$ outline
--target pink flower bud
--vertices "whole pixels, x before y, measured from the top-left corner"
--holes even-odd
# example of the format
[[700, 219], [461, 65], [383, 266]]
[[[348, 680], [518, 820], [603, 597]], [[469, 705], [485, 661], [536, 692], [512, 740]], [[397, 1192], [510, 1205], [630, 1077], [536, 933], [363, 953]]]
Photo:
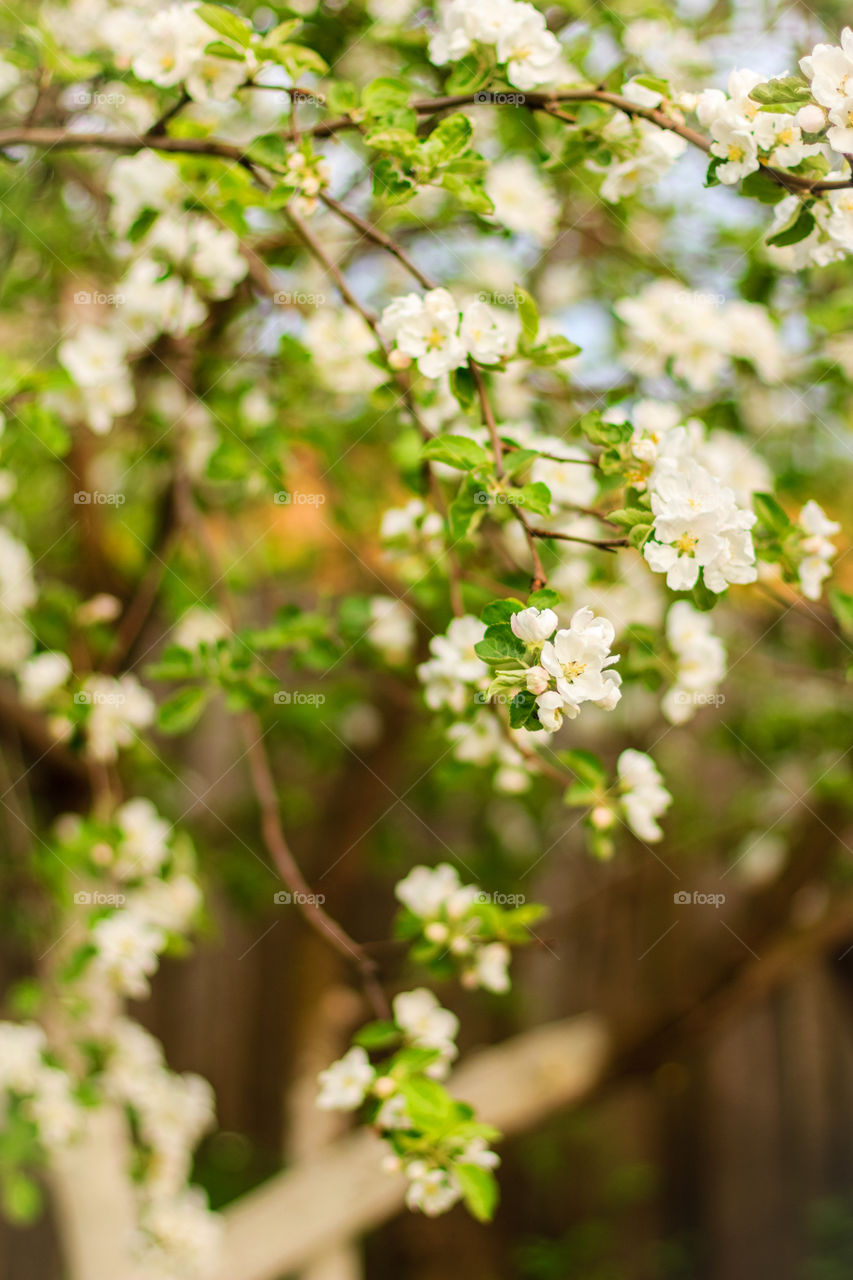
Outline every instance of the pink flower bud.
[[827, 123], [824, 111], [818, 106], [814, 104], [808, 104], [798, 111], [795, 118], [797, 125], [806, 133], [816, 133], [822, 131]]

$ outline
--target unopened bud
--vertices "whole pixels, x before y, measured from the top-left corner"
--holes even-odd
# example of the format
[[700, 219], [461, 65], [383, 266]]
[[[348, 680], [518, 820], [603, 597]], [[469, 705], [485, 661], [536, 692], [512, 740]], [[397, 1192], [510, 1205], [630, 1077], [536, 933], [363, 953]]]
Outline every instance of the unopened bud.
[[388, 362], [391, 368], [398, 371], [407, 369], [412, 363], [411, 357], [396, 348], [389, 353]]
[[808, 104], [798, 110], [795, 118], [797, 124], [805, 133], [816, 133], [822, 131], [826, 123], [825, 113], [820, 107], [814, 104]]

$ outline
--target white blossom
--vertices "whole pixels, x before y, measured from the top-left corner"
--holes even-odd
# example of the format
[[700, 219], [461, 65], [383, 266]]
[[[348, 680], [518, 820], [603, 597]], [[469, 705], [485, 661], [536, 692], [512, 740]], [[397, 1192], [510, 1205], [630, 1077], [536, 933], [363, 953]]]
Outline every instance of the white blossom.
[[539, 719], [546, 730], [557, 731], [564, 716], [574, 719], [583, 703], [591, 701], [611, 710], [619, 700], [621, 676], [605, 669], [618, 660], [618, 656], [610, 652], [615, 633], [612, 624], [604, 617], [596, 617], [591, 609], [584, 607], [573, 613], [569, 627], [557, 631], [553, 639], [543, 643], [539, 664], [554, 682], [554, 688], [537, 696]]
[[316, 1104], [318, 1108], [326, 1110], [353, 1110], [360, 1106], [373, 1082], [376, 1074], [368, 1059], [366, 1051], [361, 1046], [354, 1046], [342, 1058], [320, 1073], [318, 1079], [321, 1087]]
[[371, 622], [367, 634], [367, 639], [390, 663], [399, 664], [406, 660], [415, 642], [415, 618], [411, 611], [401, 600], [385, 596], [376, 596], [371, 598], [369, 603]]
[[410, 1209], [419, 1211], [430, 1217], [440, 1216], [454, 1206], [460, 1198], [461, 1193], [446, 1171], [442, 1169], [421, 1168], [420, 1162], [416, 1168], [414, 1164], [407, 1170], [411, 1180], [406, 1192], [406, 1204]]
[[437, 66], [464, 58], [477, 43], [496, 45], [497, 61], [507, 64], [507, 79], [519, 89], [531, 89], [538, 85], [559, 79], [564, 70], [559, 41], [547, 29], [544, 17], [532, 4], [507, 0], [451, 0], [441, 11], [441, 28], [432, 38], [429, 45], [429, 58]]
[[45, 651], [29, 659], [20, 670], [19, 683], [21, 699], [24, 704], [33, 707], [41, 707], [51, 699], [52, 695], [66, 683], [72, 671], [70, 659], [64, 653]]
[[550, 638], [558, 624], [558, 617], [554, 611], [547, 608], [541, 611], [535, 607], [530, 607], [513, 614], [510, 619], [511, 628], [516, 637], [528, 644], [540, 644]]
[[840, 524], [829, 519], [815, 501], [809, 500], [801, 510], [798, 523], [805, 536], [801, 538], [799, 546], [803, 556], [799, 564], [799, 580], [804, 596], [815, 601], [820, 598], [823, 582], [831, 573], [831, 561], [837, 553], [837, 549], [829, 539], [842, 530]]
[[710, 615], [696, 610], [688, 601], [674, 602], [666, 618], [666, 635], [668, 644], [676, 659], [677, 667], [675, 682], [663, 699], [662, 709], [667, 719], [676, 724], [684, 723], [691, 718], [702, 704], [708, 701], [725, 674], [725, 650], [721, 640], [713, 633]]
[[163, 931], [140, 919], [126, 909], [97, 921], [92, 930], [91, 937], [97, 951], [93, 964], [97, 972], [105, 977], [121, 993], [136, 999], [148, 995], [148, 977], [158, 968], [158, 955], [165, 945], [166, 938]]
[[121, 833], [116, 871], [119, 876], [129, 879], [150, 875], [158, 871], [169, 854], [168, 842], [171, 832], [171, 825], [159, 816], [153, 803], [145, 797], [137, 797], [126, 802], [116, 811], [116, 822]]
[[550, 244], [555, 235], [559, 213], [558, 202], [533, 165], [524, 155], [514, 155], [491, 164], [485, 179], [485, 188], [494, 206], [494, 218], [511, 231], [528, 236], [544, 245]]
[[475, 646], [485, 635], [485, 624], [471, 614], [452, 619], [445, 636], [433, 636], [429, 645], [431, 656], [428, 661], [418, 666], [417, 673], [425, 687], [424, 694], [427, 705], [434, 709], [446, 706], [458, 714], [463, 710], [470, 696], [471, 687], [483, 687], [490, 670], [475, 652]]
[[662, 838], [663, 832], [657, 820], [672, 802], [672, 797], [663, 785], [661, 776], [651, 757], [640, 751], [629, 749], [620, 754], [617, 764], [621, 793], [621, 802], [628, 825], [640, 839], [650, 842], [656, 842]]
[[750, 530], [756, 518], [753, 512], [737, 506], [733, 492], [692, 458], [680, 465], [674, 459], [658, 464], [650, 487], [654, 536], [644, 544], [643, 555], [653, 571], [666, 574], [667, 586], [673, 590], [690, 590], [698, 580], [701, 568], [704, 583], [712, 591], [720, 593], [731, 583], [749, 583], [756, 579], [755, 555]]
[[155, 705], [151, 696], [132, 675], [126, 674], [117, 679], [101, 675], [90, 676], [84, 682], [82, 692], [74, 699], [91, 706], [85, 725], [88, 752], [92, 759], [107, 762], [116, 760], [119, 748], [131, 746], [135, 737], [135, 730], [146, 727], [152, 723], [155, 715]]

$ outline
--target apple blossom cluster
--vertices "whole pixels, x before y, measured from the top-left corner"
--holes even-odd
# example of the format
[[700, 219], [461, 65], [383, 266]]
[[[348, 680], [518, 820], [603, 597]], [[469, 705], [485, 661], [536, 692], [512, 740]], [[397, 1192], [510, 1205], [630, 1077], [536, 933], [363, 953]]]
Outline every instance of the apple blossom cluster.
[[129, 1169], [137, 1217], [136, 1253], [149, 1275], [165, 1280], [202, 1280], [215, 1260], [221, 1233], [219, 1217], [209, 1211], [202, 1190], [188, 1186], [194, 1148], [215, 1119], [211, 1087], [199, 1075], [174, 1073], [166, 1067], [160, 1042], [120, 1012], [122, 997], [142, 998], [148, 994], [148, 980], [169, 940], [188, 933], [202, 903], [191, 848], [177, 836], [148, 799], [136, 798], [121, 804], [108, 824], [67, 814], [56, 823], [57, 854], [63, 866], [79, 868], [75, 875], [75, 917], [55, 971], [74, 1016], [79, 1051], [75, 1051], [73, 1069], [58, 1064], [66, 1051], [53, 1045], [42, 1028], [33, 1024], [0, 1023], [0, 1090], [6, 1123], [18, 1112], [34, 1125], [37, 1143], [49, 1150], [73, 1142], [85, 1132], [90, 1107], [112, 1102], [132, 1116], [133, 1167]]
[[35, 1023], [0, 1022], [0, 1105], [5, 1124], [11, 1115], [18, 1112], [35, 1126], [38, 1140], [44, 1148], [49, 1149], [62, 1146], [71, 1141], [82, 1129], [84, 1112], [69, 1075], [61, 1068], [49, 1062], [49, 1047], [45, 1031]]
[[817, 600], [821, 597], [823, 581], [831, 574], [831, 561], [837, 554], [837, 549], [830, 539], [841, 531], [841, 525], [829, 519], [815, 500], [810, 500], [802, 508], [797, 523], [801, 536], [797, 550], [802, 557], [798, 567], [799, 582], [803, 593], [808, 599]]
[[437, 378], [465, 364], [469, 357], [484, 365], [496, 365], [508, 351], [508, 337], [500, 315], [479, 299], [471, 302], [461, 310], [447, 289], [436, 288], [421, 296], [414, 292], [394, 299], [383, 311], [379, 323], [379, 335], [396, 345], [389, 358], [393, 368], [405, 368], [414, 360], [424, 377]]
[[613, 308], [628, 330], [627, 358], [631, 367], [644, 376], [656, 377], [666, 372], [671, 361], [672, 373], [700, 392], [710, 391], [730, 366], [732, 359], [752, 362], [761, 380], [771, 383], [781, 380], [784, 370], [784, 353], [775, 329], [762, 305], [740, 301], [726, 301], [720, 297], [687, 289], [671, 279], [658, 279], [631, 297], [623, 298]]
[[[758, 73], [745, 69], [732, 71], [728, 78], [727, 93], [714, 89], [705, 90], [698, 96], [696, 110], [698, 118], [711, 134], [711, 153], [719, 162], [714, 167], [714, 176], [724, 184], [733, 185], [751, 173], [757, 171], [762, 163], [775, 167], [794, 169], [805, 159], [821, 154], [821, 144], [805, 140], [798, 116], [785, 112], [764, 111], [759, 100], [751, 95], [756, 86], [767, 83]], [[808, 135], [816, 130], [807, 127], [805, 131]], [[806, 125], [814, 123], [807, 118]]]
[[523, 155], [514, 155], [490, 165], [485, 180], [485, 189], [494, 207], [494, 218], [509, 230], [531, 238], [542, 245], [549, 245], [555, 236], [560, 211], [559, 204], [551, 189], [540, 176], [532, 163]]
[[74, 384], [76, 395], [54, 396], [53, 401], [66, 419], [80, 412], [96, 434], [108, 433], [114, 420], [132, 411], [136, 400], [130, 364], [163, 333], [181, 337], [204, 322], [208, 314], [208, 301], [228, 297], [247, 273], [248, 265], [233, 231], [215, 224], [209, 217], [184, 212], [180, 203], [193, 193], [181, 183], [174, 165], [149, 152], [116, 159], [108, 177], [112, 221], [117, 237], [124, 238], [142, 214], [157, 214], [152, 226], [133, 245], [134, 259], [115, 286], [113, 311], [104, 324], [85, 323], [59, 345], [59, 359]]
[[489, 668], [478, 655], [476, 646], [485, 636], [486, 628], [484, 623], [471, 614], [452, 619], [445, 635], [432, 637], [429, 645], [430, 659], [417, 667], [417, 674], [424, 686], [424, 695], [427, 705], [434, 710], [445, 707], [459, 715], [470, 706], [477, 691], [483, 692], [488, 688]]
[[416, 635], [416, 623], [415, 616], [402, 600], [386, 596], [375, 596], [369, 600], [370, 626], [366, 637], [370, 644], [379, 651], [390, 664], [399, 665], [406, 661], [414, 646]]
[[697, 610], [687, 600], [679, 600], [671, 606], [666, 619], [666, 640], [676, 662], [675, 680], [664, 696], [662, 704], [663, 713], [672, 724], [687, 723], [701, 706], [710, 702], [726, 672], [726, 655], [723, 643], [713, 631], [710, 616]]
[[[688, 144], [685, 139], [670, 130], [666, 130], [640, 117], [631, 119], [622, 112], [615, 112], [601, 131], [601, 139], [612, 158], [606, 166], [594, 159], [588, 162], [591, 168], [605, 174], [601, 187], [601, 197], [614, 204], [638, 190], [653, 186], [685, 152]], [[661, 94], [630, 82], [622, 88], [622, 95], [645, 106], [658, 107], [662, 100]]]
[[73, 0], [67, 7], [45, 6], [44, 13], [56, 38], [71, 51], [90, 57], [93, 50], [109, 50], [118, 68], [130, 68], [137, 80], [166, 88], [182, 84], [190, 98], [199, 102], [226, 101], [258, 66], [254, 54], [241, 43], [213, 30], [199, 15], [197, 3], [175, 3], [163, 5], [146, 0], [118, 4], [105, 0]]
[[84, 917], [87, 937], [83, 974], [87, 990], [92, 993], [112, 991], [131, 998], [144, 998], [149, 992], [149, 981], [171, 939], [190, 930], [201, 906], [201, 892], [194, 875], [194, 858], [183, 842], [176, 843], [171, 827], [147, 798], [136, 797], [117, 808], [112, 823], [95, 825], [70, 814], [60, 819], [56, 828], [64, 862], [76, 862], [84, 867], [93, 887], [80, 891], [74, 900], [91, 907]]
[[[408, 1180], [406, 1205], [429, 1216], [438, 1216], [463, 1198], [476, 1217], [487, 1217], [497, 1195], [492, 1171], [500, 1161], [486, 1144], [497, 1135], [495, 1129], [475, 1122], [471, 1108], [452, 1099], [441, 1084], [457, 1054], [455, 1041], [459, 1023], [454, 1013], [442, 1008], [431, 991], [422, 988], [399, 994], [392, 1002], [392, 1021], [368, 1024], [355, 1039], [360, 1042], [319, 1075], [318, 1108], [349, 1111], [364, 1107], [366, 1116], [390, 1149], [381, 1166], [389, 1173], [403, 1172]], [[367, 1051], [395, 1050], [374, 1066]]]
[[728, 81], [728, 94], [712, 88], [699, 94], [696, 106], [699, 121], [710, 130], [713, 178], [731, 185], [768, 165], [838, 187], [816, 193], [809, 190], [778, 199], [768, 240], [772, 256], [780, 265], [796, 270], [811, 264], [825, 265], [853, 251], [853, 198], [849, 184], [849, 170], [838, 166], [838, 156], [848, 157], [853, 147], [853, 128], [848, 80], [853, 70], [853, 31], [844, 28], [840, 45], [819, 44], [799, 63], [804, 78], [784, 74], [769, 82], [750, 70], [732, 71]]
[[568, 70], [563, 61], [560, 43], [547, 28], [544, 15], [531, 4], [518, 0], [452, 0], [442, 5], [440, 13], [441, 26], [429, 43], [429, 58], [437, 66], [464, 59], [479, 45], [493, 47], [497, 64], [505, 65], [508, 82], [523, 91], [564, 79]]
[[652, 571], [666, 574], [667, 586], [672, 590], [690, 590], [698, 583], [701, 570], [703, 584], [713, 593], [722, 593], [728, 585], [754, 582], [757, 576], [755, 551], [750, 531], [756, 520], [755, 512], [738, 506], [733, 492], [699, 463], [691, 459], [680, 465], [675, 460], [663, 459], [657, 466], [649, 487], [653, 516], [652, 537], [644, 543], [643, 554]]
[[13, 672], [26, 658], [31, 651], [33, 642], [26, 614], [36, 601], [36, 588], [33, 576], [32, 558], [26, 545], [4, 527], [0, 525], [0, 669]]
[[621, 753], [617, 762], [620, 808], [629, 827], [642, 841], [657, 842], [662, 838], [663, 832], [657, 820], [666, 810], [672, 802], [672, 797], [663, 784], [661, 775], [654, 762], [648, 754], [629, 748]]
[[405, 909], [397, 924], [398, 935], [412, 941], [411, 959], [426, 966], [438, 976], [458, 975], [464, 987], [484, 989], [501, 994], [509, 990], [510, 944], [527, 942], [526, 926], [541, 914], [540, 907], [524, 905], [508, 910], [475, 885], [462, 885], [456, 869], [446, 862], [435, 867], [417, 866], [395, 887], [395, 894]]
[[632, 430], [627, 446], [624, 466], [626, 479], [638, 492], [646, 491], [658, 465], [666, 461], [680, 464], [689, 459], [699, 462], [718, 480], [732, 489], [739, 504], [747, 506], [756, 492], [772, 489], [772, 478], [768, 467], [744, 439], [720, 428], [709, 432], [699, 419], [692, 418], [682, 423], [682, 413], [676, 403], [647, 399], [635, 402], [629, 410], [615, 404], [602, 415], [604, 421], [610, 423], [630, 422]]
[[564, 717], [572, 719], [578, 715], [583, 704], [590, 702], [605, 710], [612, 710], [621, 698], [621, 675], [610, 669], [620, 656], [610, 652], [616, 633], [611, 622], [603, 617], [596, 617], [590, 608], [584, 607], [574, 613], [567, 628], [558, 628], [558, 617], [551, 608], [540, 610], [534, 606], [512, 614], [509, 622], [513, 634], [524, 646], [523, 663], [526, 667], [523, 678], [524, 687], [534, 696], [538, 721], [548, 731], [555, 732], [561, 727]]
[[221, 1220], [207, 1208], [206, 1198], [199, 1188], [188, 1186], [194, 1147], [214, 1123], [214, 1103], [210, 1085], [197, 1074], [172, 1072], [165, 1064], [160, 1043], [137, 1023], [121, 1016], [112, 1022], [104, 1043], [106, 1058], [100, 1083], [106, 1097], [132, 1112], [139, 1150], [140, 1178], [138, 1189], [139, 1236], [136, 1252], [148, 1268], [145, 1273], [164, 1277], [205, 1276], [215, 1260], [221, 1236]]
[[[495, 768], [493, 784], [496, 791], [506, 794], [519, 794], [528, 790], [532, 784], [531, 754], [537, 746], [546, 744], [551, 736], [544, 731], [532, 731], [525, 728], [507, 728], [493, 708], [483, 707], [475, 712], [473, 719], [452, 723], [447, 730], [447, 738], [454, 744], [453, 755], [456, 760], [484, 768], [491, 766]], [[488, 694], [481, 693], [476, 695], [486, 701]]]
[[309, 216], [316, 211], [319, 192], [328, 186], [331, 174], [328, 164], [323, 157], [315, 153], [309, 148], [303, 146], [290, 152], [286, 161], [286, 184], [294, 190], [293, 204], [296, 212], [304, 216]]

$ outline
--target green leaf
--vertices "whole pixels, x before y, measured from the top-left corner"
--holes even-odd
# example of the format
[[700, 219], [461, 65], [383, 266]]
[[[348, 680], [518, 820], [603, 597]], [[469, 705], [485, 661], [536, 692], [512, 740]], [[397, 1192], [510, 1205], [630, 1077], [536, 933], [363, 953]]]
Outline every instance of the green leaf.
[[540, 456], [539, 451], [519, 448], [507, 452], [504, 457], [504, 468], [507, 475], [513, 476], [527, 467]]
[[808, 206], [803, 204], [777, 232], [767, 238], [766, 244], [782, 247], [794, 244], [804, 239], [811, 233], [815, 226], [815, 219]]
[[458, 198], [463, 207], [470, 212], [483, 215], [494, 213], [494, 205], [481, 183], [474, 181], [467, 177], [453, 172], [447, 172], [442, 177], [441, 186]]
[[386, 151], [405, 160], [411, 159], [418, 153], [420, 145], [416, 136], [407, 129], [387, 126], [383, 123], [379, 128], [368, 133], [365, 138], [368, 145], [378, 150]]
[[483, 447], [476, 442], [464, 436], [444, 435], [432, 439], [425, 444], [422, 451], [423, 458], [429, 461], [436, 461], [461, 470], [470, 470], [490, 464], [490, 456]]
[[30, 1224], [38, 1218], [42, 1208], [42, 1195], [38, 1184], [21, 1172], [15, 1170], [4, 1173], [0, 1188], [3, 1210], [10, 1220], [19, 1224]]
[[637, 548], [641, 548], [649, 538], [653, 528], [652, 524], [639, 523], [633, 526], [628, 534], [628, 540], [630, 545]]
[[514, 289], [516, 302], [521, 322], [523, 339], [526, 344], [532, 344], [535, 340], [539, 327], [539, 314], [537, 306], [532, 296], [521, 285], [515, 284]]
[[448, 510], [448, 527], [453, 543], [463, 539], [482, 518], [488, 507], [488, 497], [479, 485], [466, 476], [466, 480], [459, 492], [450, 504]]
[[199, 4], [195, 10], [196, 14], [209, 26], [220, 34], [236, 42], [245, 48], [250, 45], [253, 33], [251, 25], [248, 21], [229, 10], [217, 5], [207, 4]]
[[560, 761], [575, 775], [578, 782], [593, 788], [601, 788], [606, 782], [607, 774], [604, 764], [598, 756], [591, 752], [580, 749], [563, 750], [558, 753]]
[[608, 512], [608, 519], [612, 522], [623, 527], [630, 528], [637, 525], [647, 523], [652, 514], [648, 508], [638, 508], [619, 509]]
[[198, 721], [206, 705], [210, 695], [210, 690], [203, 686], [190, 686], [180, 691], [161, 705], [158, 711], [157, 723], [161, 731], [168, 734], [175, 734], [186, 732]]
[[325, 60], [316, 51], [305, 46], [293, 43], [283, 43], [267, 49], [268, 55], [285, 68], [288, 73], [295, 79], [302, 73], [307, 71], [322, 75], [329, 69]]
[[435, 163], [444, 163], [464, 153], [470, 145], [473, 134], [473, 127], [469, 118], [461, 112], [444, 118], [430, 134], [424, 147], [428, 159], [435, 155]]
[[403, 171], [398, 161], [388, 156], [383, 156], [378, 159], [373, 168], [373, 195], [384, 198], [390, 205], [404, 203], [413, 197], [417, 190], [415, 182]]
[[838, 622], [843, 633], [847, 635], [853, 635], [853, 594], [837, 589], [831, 589], [829, 593], [829, 604], [832, 612]]
[[508, 623], [499, 623], [487, 627], [483, 640], [475, 644], [475, 652], [486, 662], [500, 662], [512, 659], [519, 659], [523, 657], [525, 652], [525, 644], [515, 636]]
[[302, 18], [294, 18], [283, 21], [266, 34], [262, 42], [261, 48], [268, 48], [286, 42], [302, 24]]
[[268, 168], [285, 171], [288, 154], [288, 150], [283, 138], [277, 134], [272, 133], [261, 135], [252, 140], [247, 151], [247, 156], [252, 160]]
[[781, 201], [788, 193], [783, 186], [776, 182], [761, 168], [747, 175], [742, 181], [740, 189], [743, 195], [756, 199], [763, 203], [772, 205]]
[[791, 520], [777, 500], [771, 493], [756, 492], [753, 496], [753, 506], [760, 521], [768, 531], [776, 535], [784, 535], [791, 527]]
[[374, 1021], [361, 1028], [354, 1036], [354, 1043], [368, 1050], [383, 1049], [397, 1043], [400, 1039], [401, 1033], [394, 1023], [389, 1021]]
[[689, 594], [690, 601], [700, 612], [709, 612], [714, 608], [719, 598], [717, 594], [711, 592], [709, 588], [705, 585], [704, 580], [700, 578]]
[[361, 97], [362, 106], [373, 115], [382, 115], [395, 108], [408, 105], [410, 91], [408, 86], [405, 82], [384, 77], [380, 77], [374, 80], [363, 89]]
[[454, 1109], [454, 1104], [444, 1088], [438, 1082], [422, 1076], [401, 1082], [401, 1091], [405, 1097], [407, 1110], [416, 1126], [428, 1130], [443, 1127], [452, 1116]]
[[349, 81], [341, 80], [333, 82], [329, 87], [326, 96], [327, 107], [331, 113], [338, 115], [347, 115], [358, 108], [359, 102], [359, 94], [356, 85]]
[[220, 41], [214, 41], [205, 46], [205, 54], [235, 61], [244, 61], [244, 54], [230, 45]]
[[482, 615], [483, 621], [487, 626], [491, 626], [495, 623], [502, 622], [508, 622], [514, 613], [520, 613], [526, 606], [519, 600], [492, 600], [484, 607]]
[[487, 604], [481, 614], [482, 621], [488, 625], [495, 624], [508, 621], [514, 614], [520, 612], [526, 607], [519, 599], [500, 599]]
[[528, 606], [534, 606], [540, 609], [552, 607], [560, 603], [561, 599], [560, 593], [550, 588], [545, 587], [531, 593], [528, 599]]
[[556, 364], [565, 359], [573, 357], [580, 353], [581, 347], [561, 334], [549, 336], [545, 342], [532, 348], [525, 353], [537, 366], [548, 366]]
[[534, 694], [526, 689], [516, 694], [510, 705], [510, 727], [514, 729], [525, 727], [536, 713], [536, 702]]
[[473, 1164], [463, 1163], [454, 1165], [453, 1172], [460, 1188], [465, 1205], [476, 1219], [486, 1223], [492, 1219], [498, 1202], [499, 1192], [497, 1181], [492, 1171]]
[[790, 76], [781, 78], [774, 78], [765, 83], [758, 84], [750, 91], [749, 96], [752, 100], [761, 104], [794, 103], [804, 104], [811, 100], [811, 92], [808, 82], [800, 76]]
[[526, 484], [513, 493], [518, 504], [538, 514], [545, 515], [549, 514], [551, 502], [551, 493], [547, 485], [542, 481]]
[[470, 409], [475, 402], [477, 394], [476, 384], [472, 372], [466, 364], [456, 369], [452, 370], [449, 376], [449, 384], [451, 392], [463, 409]]

